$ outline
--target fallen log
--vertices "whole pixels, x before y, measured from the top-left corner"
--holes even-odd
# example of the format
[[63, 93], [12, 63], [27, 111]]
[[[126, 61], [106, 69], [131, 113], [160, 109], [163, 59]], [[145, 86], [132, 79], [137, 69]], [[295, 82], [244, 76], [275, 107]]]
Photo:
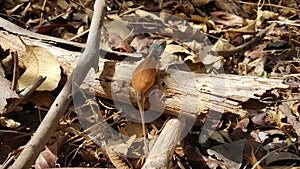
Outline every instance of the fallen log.
[[[230, 112], [243, 117], [247, 114], [247, 110], [243, 109], [241, 104], [250, 99], [259, 100], [262, 95], [267, 91], [287, 88], [287, 85], [283, 84], [282, 80], [257, 77], [231, 75], [227, 74], [214, 75], [212, 74], [199, 74], [171, 69], [172, 70], [160, 71], [157, 77], [157, 87], [164, 95], [164, 97], [151, 97], [151, 101], [158, 104], [153, 104], [151, 109], [156, 110], [160, 110], [165, 107], [164, 113], [175, 115], [182, 113], [199, 116], [206, 114], [211, 110], [215, 110], [221, 112]], [[99, 63], [99, 71], [95, 73], [95, 78], [86, 79], [82, 87], [94, 92], [98, 96], [120, 102], [130, 103], [130, 84], [132, 72], [137, 64], [137, 62], [129, 61], [119, 61], [121, 58], [128, 57], [128, 55], [123, 55], [119, 52], [110, 52], [101, 50], [102, 55], [106, 52], [106, 56], [101, 56]], [[80, 52], [72, 51], [58, 47], [36, 38], [36, 37], [25, 36], [17, 32], [2, 30], [0, 33], [1, 46], [5, 49], [19, 52], [21, 64], [22, 59], [25, 54], [25, 48], [18, 36], [20, 34], [23, 40], [29, 45], [34, 45], [44, 47], [57, 58], [65, 74], [69, 75], [73, 70], [75, 63]], [[133, 60], [138, 60], [141, 55], [132, 55]], [[144, 106], [149, 109], [149, 103]], [[62, 42], [68, 43], [67, 40]]]

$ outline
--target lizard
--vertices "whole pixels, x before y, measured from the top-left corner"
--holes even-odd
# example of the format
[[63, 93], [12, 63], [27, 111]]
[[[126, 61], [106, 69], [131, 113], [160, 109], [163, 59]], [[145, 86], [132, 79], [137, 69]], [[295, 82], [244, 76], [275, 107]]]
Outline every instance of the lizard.
[[134, 96], [138, 106], [141, 118], [142, 127], [144, 140], [145, 155], [147, 156], [148, 152], [148, 147], [146, 143], [146, 135], [145, 122], [144, 109], [144, 105], [145, 99], [150, 88], [154, 85], [155, 81], [156, 71], [157, 73], [160, 63], [159, 58], [160, 56], [164, 51], [166, 47], [166, 41], [162, 39], [155, 39], [149, 49], [149, 51], [147, 57], [137, 66], [133, 72], [132, 79], [132, 86], [134, 90]]

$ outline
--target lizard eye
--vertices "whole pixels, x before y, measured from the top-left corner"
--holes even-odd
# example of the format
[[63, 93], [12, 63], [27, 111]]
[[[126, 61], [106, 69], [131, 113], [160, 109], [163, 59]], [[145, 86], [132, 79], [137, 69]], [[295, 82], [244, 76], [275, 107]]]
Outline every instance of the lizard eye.
[[160, 51], [164, 50], [164, 46], [163, 45], [159, 45], [158, 48], [159, 52]]

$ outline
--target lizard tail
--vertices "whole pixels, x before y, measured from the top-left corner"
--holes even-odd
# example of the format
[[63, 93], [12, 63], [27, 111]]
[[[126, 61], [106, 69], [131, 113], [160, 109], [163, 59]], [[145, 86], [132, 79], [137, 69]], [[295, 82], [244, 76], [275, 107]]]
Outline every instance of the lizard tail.
[[148, 148], [146, 140], [146, 135], [147, 137], [146, 132], [145, 121], [144, 108], [144, 104], [145, 100], [144, 96], [141, 92], [137, 92], [136, 95], [137, 102], [141, 118], [142, 128], [143, 131], [144, 143], [145, 154], [147, 157], [148, 153]]

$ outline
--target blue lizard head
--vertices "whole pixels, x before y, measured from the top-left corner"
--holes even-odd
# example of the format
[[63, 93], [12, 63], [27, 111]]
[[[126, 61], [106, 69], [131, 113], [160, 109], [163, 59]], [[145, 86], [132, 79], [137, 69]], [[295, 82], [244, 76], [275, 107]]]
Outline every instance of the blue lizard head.
[[154, 54], [155, 59], [159, 59], [159, 57], [164, 51], [166, 47], [166, 41], [162, 39], [158, 39], [160, 40], [153, 40], [155, 41], [151, 44], [150, 49], [150, 51], [153, 51], [153, 56]]

